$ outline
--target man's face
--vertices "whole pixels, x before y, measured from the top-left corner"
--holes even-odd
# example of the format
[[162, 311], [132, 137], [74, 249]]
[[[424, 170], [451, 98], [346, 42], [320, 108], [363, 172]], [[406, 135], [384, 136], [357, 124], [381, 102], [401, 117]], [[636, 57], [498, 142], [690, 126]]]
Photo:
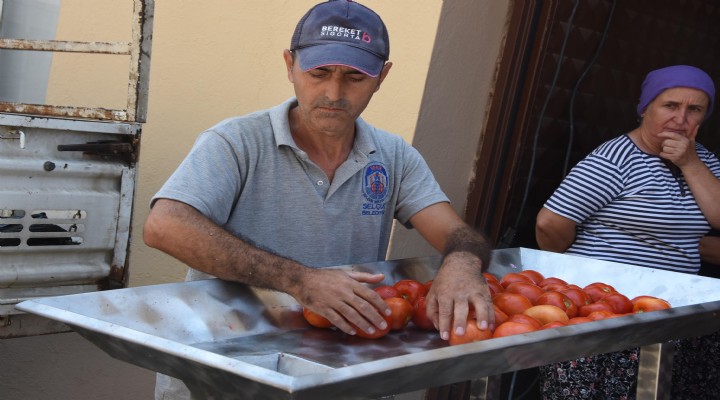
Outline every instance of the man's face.
[[655, 144], [660, 144], [664, 139], [656, 137], [660, 132], [674, 132], [694, 140], [697, 135], [699, 127], [703, 121], [707, 111], [709, 102], [708, 96], [702, 91], [693, 88], [679, 87], [665, 90], [650, 103], [644, 112], [642, 124], [646, 133], [646, 138]]
[[345, 133], [350, 130], [354, 131], [355, 120], [360, 116], [381, 84], [390, 69], [390, 62], [385, 66], [379, 76], [373, 78], [347, 66], [335, 65], [321, 67], [304, 72], [300, 68], [298, 63], [293, 61], [290, 52], [286, 51], [284, 55], [288, 72], [288, 79], [293, 83], [303, 124], [314, 130], [322, 131], [328, 133]]

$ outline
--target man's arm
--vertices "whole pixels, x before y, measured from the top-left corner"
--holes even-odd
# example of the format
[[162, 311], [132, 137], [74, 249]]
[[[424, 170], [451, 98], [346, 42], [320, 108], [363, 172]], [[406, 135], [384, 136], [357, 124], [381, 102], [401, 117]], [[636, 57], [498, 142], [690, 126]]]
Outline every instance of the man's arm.
[[447, 202], [432, 205], [415, 214], [410, 220], [414, 228], [434, 247], [444, 255], [443, 260], [427, 296], [428, 314], [444, 340], [448, 340], [450, 328], [460, 335], [464, 335], [470, 304], [474, 308], [480, 329], [486, 329], [494, 324], [494, 314], [490, 291], [482, 273], [488, 266], [490, 259], [490, 248], [484, 236], [477, 232], [465, 223]]
[[553, 212], [548, 209], [543, 207], [538, 214], [536, 220], [536, 240], [540, 248], [539, 249], [561, 253], [566, 251], [575, 240], [576, 232], [576, 223], [569, 219]]
[[377, 283], [383, 279], [383, 275], [330, 269], [317, 269], [309, 268], [289, 259], [278, 256], [258, 248], [228, 232], [185, 203], [167, 199], [159, 199], [155, 203], [144, 226], [144, 240], [147, 245], [160, 250], [176, 258], [191, 267], [222, 279], [289, 293], [301, 304], [328, 318], [335, 326], [349, 334], [355, 334], [354, 328], [347, 322], [351, 322], [368, 333], [374, 326], [382, 329], [386, 323], [378, 311], [389, 313], [389, 309], [380, 296], [362, 283]]

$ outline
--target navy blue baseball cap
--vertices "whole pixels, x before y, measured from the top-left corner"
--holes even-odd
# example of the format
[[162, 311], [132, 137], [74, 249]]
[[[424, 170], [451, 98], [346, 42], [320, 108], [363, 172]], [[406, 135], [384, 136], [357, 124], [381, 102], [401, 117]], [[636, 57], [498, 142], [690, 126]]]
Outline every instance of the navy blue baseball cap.
[[372, 10], [358, 3], [348, 0], [331, 0], [316, 5], [307, 12], [299, 22], [292, 37], [290, 49], [295, 53], [301, 69], [305, 71], [327, 65], [340, 65], [347, 66], [373, 77], [378, 76], [389, 57], [389, 41], [387, 29], [381, 18]]

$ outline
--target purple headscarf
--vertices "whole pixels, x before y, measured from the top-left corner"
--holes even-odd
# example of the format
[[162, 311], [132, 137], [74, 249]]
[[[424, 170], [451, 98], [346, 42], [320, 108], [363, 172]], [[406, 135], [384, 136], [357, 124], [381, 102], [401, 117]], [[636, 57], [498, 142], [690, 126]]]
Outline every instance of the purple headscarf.
[[675, 65], [651, 71], [646, 77], [641, 87], [641, 95], [637, 109], [638, 117], [642, 115], [648, 105], [661, 93], [667, 89], [678, 87], [687, 87], [697, 89], [707, 93], [709, 100], [708, 108], [704, 118], [707, 119], [711, 113], [713, 108], [715, 89], [713, 81], [709, 75], [702, 70], [693, 66], [683, 65]]

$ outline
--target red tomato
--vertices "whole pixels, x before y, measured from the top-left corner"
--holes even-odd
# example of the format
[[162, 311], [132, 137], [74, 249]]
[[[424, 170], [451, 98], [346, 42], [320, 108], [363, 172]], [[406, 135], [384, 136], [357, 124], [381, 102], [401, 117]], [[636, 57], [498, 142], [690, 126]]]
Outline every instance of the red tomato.
[[557, 307], [563, 310], [570, 319], [578, 315], [578, 308], [567, 296], [560, 292], [556, 291], [548, 291], [539, 296], [536, 302], [537, 305], [552, 305]]
[[633, 309], [633, 305], [630, 299], [629, 299], [624, 295], [617, 292], [612, 293], [608, 294], [598, 301], [603, 302], [610, 304], [612, 308], [614, 313], [619, 314], [624, 314], [631, 313]]
[[566, 290], [569, 286], [564, 284], [558, 283], [549, 283], [542, 287], [542, 289], [546, 291], [554, 291], [561, 292], [562, 290]]
[[400, 294], [400, 296], [406, 299], [412, 304], [420, 297], [424, 297], [427, 293], [427, 289], [424, 284], [416, 280], [412, 279], [404, 279], [396, 282], [393, 286]]
[[[393, 321], [393, 315], [389, 316], [381, 314], [387, 323], [387, 327], [384, 329], [380, 329], [375, 326], [375, 333], [371, 334], [361, 329], [351, 322], [350, 325], [354, 328], [356, 332], [356, 336], [363, 338], [370, 339], [375, 339], [380, 338], [386, 336], [390, 332]], [[384, 299], [388, 306], [392, 307], [388, 302], [389, 299]]]
[[619, 315], [611, 311], [603, 310], [596, 310], [598, 311], [594, 311], [587, 315], [587, 319], [588, 318], [595, 321], [600, 320], [617, 317]]
[[534, 283], [528, 276], [517, 273], [511, 272], [504, 275], [500, 280], [500, 284], [505, 288], [512, 283], [517, 282]]
[[374, 288], [374, 291], [378, 293], [381, 297], [381, 298], [385, 299], [393, 297], [400, 297], [400, 293], [392, 286], [387, 285], [384, 285]]
[[329, 328], [334, 325], [327, 319], [319, 314], [316, 313], [307, 308], [303, 307], [303, 316], [308, 323], [313, 326], [319, 328]]
[[671, 308], [670, 303], [663, 299], [651, 296], [639, 296], [630, 301], [633, 303], [633, 311], [634, 313], [655, 311], [660, 310]]
[[484, 272], [483, 275], [485, 278], [487, 282], [494, 281], [499, 283], [499, 282], [498, 278], [494, 275], [490, 273], [486, 272]]
[[559, 321], [553, 321], [543, 325], [541, 328], [541, 330], [554, 328], [563, 326], [567, 326], [567, 323], [566, 323]]
[[541, 281], [545, 279], [545, 277], [539, 272], [535, 270], [529, 269], [518, 272], [520, 273], [520, 274], [528, 276], [533, 282], [537, 286]]
[[588, 304], [583, 306], [578, 309], [578, 316], [587, 317], [591, 313], [595, 311], [603, 310], [612, 312], [612, 307], [607, 303], [593, 302], [595, 303]]
[[493, 333], [493, 338], [503, 337], [512, 335], [525, 333], [532, 332], [539, 329], [531, 325], [523, 323], [512, 321], [507, 321], [497, 327]]
[[515, 314], [508, 317], [508, 321], [517, 322], [530, 325], [538, 329], [542, 326], [542, 322], [535, 318], [529, 315], [525, 314]]
[[559, 291], [571, 300], [578, 308], [584, 305], [589, 304], [592, 302], [589, 296], [585, 291], [578, 287], [579, 288], [567, 288]]
[[525, 310], [523, 314], [532, 317], [537, 320], [542, 324], [544, 324], [555, 321], [559, 321], [565, 323], [569, 320], [567, 313], [562, 309], [556, 306], [547, 304], [537, 305]]
[[412, 319], [413, 324], [421, 329], [426, 330], [436, 330], [431, 320], [427, 317], [426, 301], [426, 297], [420, 297], [415, 303], [414, 307], [414, 311]]
[[544, 279], [537, 285], [544, 288], [546, 285], [551, 284], [560, 284], [565, 285], [569, 284], [565, 281], [559, 278], [555, 277], [548, 277]]
[[508, 320], [509, 316], [495, 305], [494, 306], [494, 322], [496, 326]]
[[505, 289], [506, 292], [515, 293], [520, 294], [526, 297], [534, 304], [536, 304], [537, 298], [544, 293], [545, 293], [543, 289], [536, 285], [531, 283], [521, 282], [515, 282], [508, 285]]
[[488, 329], [482, 330], [478, 328], [477, 324], [477, 320], [473, 319], [468, 319], [467, 321], [465, 333], [464, 335], [460, 336], [456, 334], [454, 329], [450, 331], [449, 345], [456, 345], [468, 343], [492, 338], [492, 332]]
[[424, 285], [427, 290], [428, 293], [432, 285], [433, 281], [432, 279], [427, 281], [424, 284]]
[[579, 324], [581, 323], [592, 322], [593, 320], [585, 316], [581, 317], [580, 316], [572, 318], [568, 321], [567, 325]]
[[606, 295], [617, 291], [612, 286], [602, 283], [596, 282], [586, 286], [582, 289], [590, 296], [592, 302], [596, 302], [602, 298]]
[[412, 303], [401, 297], [393, 297], [385, 299], [385, 300], [392, 312], [390, 328], [392, 330], [401, 330], [405, 328], [413, 316], [414, 309]]
[[520, 314], [534, 304], [526, 297], [519, 294], [506, 292], [502, 292], [497, 294], [493, 295], [492, 300], [495, 305], [509, 316], [515, 314]]
[[490, 291], [491, 295], [496, 295], [494, 294], [500, 293], [504, 291], [504, 289], [501, 284], [497, 281], [488, 281], [487, 284]]

